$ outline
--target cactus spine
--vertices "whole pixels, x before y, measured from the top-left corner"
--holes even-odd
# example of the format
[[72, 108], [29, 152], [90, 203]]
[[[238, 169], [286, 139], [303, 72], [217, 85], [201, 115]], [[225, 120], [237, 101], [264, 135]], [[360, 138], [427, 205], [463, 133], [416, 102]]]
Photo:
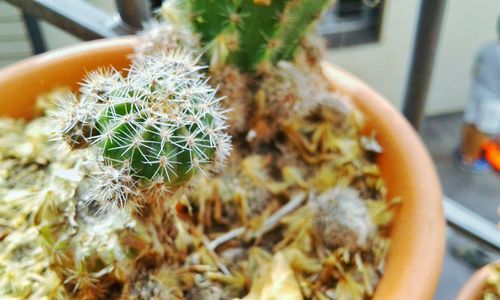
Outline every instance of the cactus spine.
[[114, 71], [96, 72], [90, 75], [81, 89], [80, 101], [65, 102], [61, 109], [63, 115], [68, 103], [75, 113], [70, 113], [60, 130], [64, 140], [69, 141], [70, 146], [81, 148], [92, 143], [102, 162], [101, 188], [97, 194], [100, 201], [111, 201], [121, 205], [138, 192], [133, 188], [150, 190], [157, 186], [172, 189], [184, 184], [198, 171], [204, 171], [204, 167], [223, 162], [230, 150], [230, 138], [225, 132], [225, 116], [219, 104], [220, 99], [215, 96], [215, 90], [208, 85], [204, 76], [200, 71], [203, 67], [197, 66], [197, 60], [192, 58], [190, 54], [180, 51], [158, 56], [136, 58], [126, 78]]
[[217, 60], [234, 65], [245, 71], [256, 71], [262, 64], [275, 63], [281, 60], [292, 60], [300, 42], [310, 30], [311, 26], [321, 13], [334, 0], [235, 0], [231, 1], [223, 0], [190, 0], [190, 8], [192, 15], [191, 21], [195, 30], [201, 34], [203, 43], [208, 46], [211, 56], [217, 56]]

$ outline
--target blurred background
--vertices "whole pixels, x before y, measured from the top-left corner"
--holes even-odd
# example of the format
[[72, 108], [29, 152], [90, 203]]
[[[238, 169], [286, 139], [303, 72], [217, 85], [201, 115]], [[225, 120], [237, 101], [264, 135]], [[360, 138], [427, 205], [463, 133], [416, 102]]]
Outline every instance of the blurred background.
[[[441, 280], [435, 299], [453, 299], [459, 289], [477, 268], [500, 258], [499, 246], [500, 234], [498, 230], [500, 195], [500, 173], [493, 171], [478, 175], [457, 166], [455, 152], [460, 143], [464, 109], [469, 101], [473, 67], [478, 50], [486, 43], [499, 43], [498, 21], [500, 10], [500, 0], [441, 0], [424, 2], [420, 0], [337, 0], [336, 4], [325, 14], [319, 30], [328, 42], [328, 59], [364, 80], [405, 113], [419, 131], [433, 158], [441, 179], [445, 195], [445, 207], [448, 226], [447, 254]], [[148, 8], [160, 5], [161, 1], [113, 0], [14, 0], [0, 1], [0, 68], [35, 54], [103, 36], [129, 34], [139, 29], [149, 15], [142, 5], [147, 2]]]

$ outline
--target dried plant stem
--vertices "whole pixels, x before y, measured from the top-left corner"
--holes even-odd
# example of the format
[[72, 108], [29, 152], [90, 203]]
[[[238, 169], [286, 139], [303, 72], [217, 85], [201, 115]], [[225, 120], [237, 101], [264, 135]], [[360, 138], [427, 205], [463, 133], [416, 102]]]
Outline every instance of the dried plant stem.
[[284, 217], [299, 207], [305, 199], [305, 193], [301, 192], [296, 194], [291, 197], [290, 201], [279, 209], [266, 220], [261, 228], [255, 232], [254, 236], [258, 238], [275, 227], [280, 221]]
[[[302, 204], [305, 199], [305, 193], [301, 192], [292, 196], [291, 200], [286, 204], [280, 208], [266, 220], [262, 226], [253, 234], [254, 237], [259, 238], [267, 232], [271, 230], [279, 223], [281, 219], [296, 209]], [[208, 250], [213, 251], [219, 246], [233, 239], [243, 235], [247, 232], [247, 228], [243, 227], [239, 227], [224, 234], [220, 236], [208, 244]]]
[[205, 247], [208, 251], [208, 253], [214, 260], [218, 268], [226, 275], [231, 276], [232, 274], [226, 266], [221, 262], [219, 257], [218, 256], [214, 251], [210, 249], [210, 244], [208, 238], [206, 238], [203, 234], [202, 238], [202, 242]]
[[244, 234], [247, 230], [245, 227], [239, 227], [224, 234], [220, 236], [214, 240], [210, 242], [208, 246], [208, 250], [212, 251], [216, 249], [218, 246], [227, 242]]

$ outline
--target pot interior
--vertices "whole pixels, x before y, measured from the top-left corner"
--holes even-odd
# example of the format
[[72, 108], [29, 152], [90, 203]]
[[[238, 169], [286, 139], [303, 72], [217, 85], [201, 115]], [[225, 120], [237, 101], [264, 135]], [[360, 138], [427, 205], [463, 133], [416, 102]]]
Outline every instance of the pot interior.
[[[429, 155], [415, 132], [397, 111], [382, 97], [358, 79], [344, 71], [325, 62], [324, 67], [325, 74], [336, 88], [351, 97], [356, 105], [367, 117], [367, 132], [375, 131], [384, 151], [378, 158], [378, 162], [389, 189], [389, 197], [401, 197], [402, 203], [399, 207], [391, 231], [391, 246], [384, 275], [374, 295], [374, 299], [431, 299], [437, 284], [444, 255], [445, 226], [441, 202], [442, 198], [439, 181]], [[128, 56], [132, 51], [135, 38], [121, 38], [79, 44], [26, 60], [0, 71], [0, 116], [29, 119], [35, 116], [34, 106], [37, 96], [58, 87], [68, 87], [75, 91], [86, 72], [102, 66], [112, 66], [120, 71], [130, 65]]]

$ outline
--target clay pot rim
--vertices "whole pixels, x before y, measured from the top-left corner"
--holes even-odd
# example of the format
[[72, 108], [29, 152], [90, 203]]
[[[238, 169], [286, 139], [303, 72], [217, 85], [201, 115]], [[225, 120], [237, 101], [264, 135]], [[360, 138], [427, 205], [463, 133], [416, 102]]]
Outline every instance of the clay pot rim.
[[496, 262], [492, 263], [484, 266], [475, 272], [469, 279], [462, 287], [457, 295], [456, 300], [481, 300], [483, 290], [486, 288], [486, 282], [491, 267], [495, 264], [500, 264], [500, 260]]
[[[379, 132], [380, 142], [385, 149], [379, 160], [384, 178], [388, 183], [391, 193], [402, 196], [404, 200], [398, 209], [395, 224], [391, 230], [391, 241], [393, 245], [389, 253], [384, 274], [375, 292], [374, 298], [383, 300], [392, 299], [432, 299], [439, 277], [444, 258], [445, 240], [445, 224], [441, 201], [442, 195], [438, 177], [429, 155], [416, 133], [401, 115], [381, 96], [358, 78], [339, 68], [325, 62], [323, 66], [325, 75], [337, 89], [349, 94], [357, 106], [367, 115], [369, 126]], [[84, 70], [68, 70], [72, 65], [89, 66], [89, 70], [98, 65], [109, 64], [124, 67], [126, 62], [123, 57], [130, 54], [137, 39], [133, 37], [123, 37], [82, 43], [63, 48], [22, 61], [0, 71], [0, 96], [14, 97], [20, 93], [25, 96], [17, 98], [18, 105], [14, 106], [0, 98], [0, 115], [29, 118], [33, 114], [32, 109], [34, 98], [42, 91], [47, 91], [62, 84], [56, 80], [68, 83], [69, 79], [77, 73], [81, 74]], [[56, 72], [48, 72], [45, 68], [65, 71], [67, 78], [63, 78]], [[24, 90], [25, 82], [32, 85], [30, 90]], [[43, 78], [34, 78], [37, 73], [44, 74]]]

